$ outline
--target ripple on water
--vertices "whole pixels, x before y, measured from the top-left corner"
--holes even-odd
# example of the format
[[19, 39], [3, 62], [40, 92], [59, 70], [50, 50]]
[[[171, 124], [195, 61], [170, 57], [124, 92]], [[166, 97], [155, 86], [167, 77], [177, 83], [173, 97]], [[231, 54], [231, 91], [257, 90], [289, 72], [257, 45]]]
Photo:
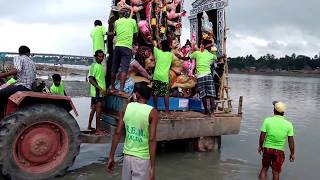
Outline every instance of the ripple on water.
[[[243, 117], [240, 134], [235, 136], [224, 136], [222, 139], [222, 148], [220, 152], [204, 153], [183, 153], [165, 152], [157, 154], [156, 169], [157, 179], [164, 180], [206, 180], [210, 179], [223, 180], [256, 180], [259, 173], [261, 157], [257, 153], [259, 130], [264, 118], [273, 114], [273, 108], [271, 102], [274, 100], [280, 100], [285, 102], [288, 107], [286, 114], [295, 126], [297, 151], [296, 156], [297, 160], [293, 164], [286, 161], [284, 167], [284, 171], [282, 175], [282, 179], [298, 180], [303, 179], [318, 179], [318, 170], [319, 164], [317, 151], [320, 147], [318, 141], [320, 138], [319, 128], [320, 129], [319, 113], [320, 101], [320, 79], [314, 78], [300, 78], [272, 76], [236, 75], [231, 75], [230, 82], [232, 89], [231, 94], [234, 99], [238, 99], [240, 95], [244, 96], [243, 113]], [[63, 179], [93, 179], [97, 180], [111, 179], [120, 180], [120, 167], [117, 167], [114, 175], [108, 175], [105, 170], [105, 165], [103, 164], [108, 146], [98, 146], [84, 145], [71, 173], [70, 173]], [[82, 128], [86, 128], [90, 99], [75, 99], [76, 105], [80, 111], [79, 123]]]

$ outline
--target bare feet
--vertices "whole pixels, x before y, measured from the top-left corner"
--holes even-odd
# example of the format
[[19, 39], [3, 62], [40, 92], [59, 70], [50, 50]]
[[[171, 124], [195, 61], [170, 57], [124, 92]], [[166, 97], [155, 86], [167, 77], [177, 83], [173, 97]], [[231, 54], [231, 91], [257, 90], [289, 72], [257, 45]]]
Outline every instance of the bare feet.
[[95, 133], [95, 135], [99, 136], [103, 136], [109, 134], [105, 132], [100, 130], [96, 130]]
[[209, 117], [215, 117], [214, 113], [210, 111], [205, 111], [204, 114], [205, 115]]
[[95, 131], [95, 128], [89, 127], [88, 126], [88, 130], [93, 131]]
[[205, 110], [203, 114], [205, 115], [209, 115], [210, 112], [207, 110]]
[[215, 116], [215, 114], [211, 112], [207, 115], [210, 117], [214, 118]]

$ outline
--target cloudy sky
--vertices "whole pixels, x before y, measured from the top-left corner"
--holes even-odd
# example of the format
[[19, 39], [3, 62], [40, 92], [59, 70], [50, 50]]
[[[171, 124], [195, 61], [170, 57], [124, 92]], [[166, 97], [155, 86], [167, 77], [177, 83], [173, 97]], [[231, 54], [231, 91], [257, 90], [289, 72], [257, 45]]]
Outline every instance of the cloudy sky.
[[[81, 55], [91, 55], [91, 40], [89, 35], [95, 19], [101, 19], [106, 24], [110, 9], [110, 0], [11, 0], [0, 0], [0, 51], [9, 51], [16, 52], [19, 45], [24, 44], [30, 46], [33, 52]], [[275, 1], [265, 0], [229, 0], [229, 6], [227, 9], [227, 22], [230, 29], [228, 36], [228, 56], [240, 56], [251, 54], [255, 56], [259, 56], [270, 53], [280, 56], [293, 53], [313, 56], [320, 53], [320, 26], [319, 22], [320, 12], [317, 7], [320, 6], [320, 0], [279, 0]], [[184, 22], [183, 41], [189, 37], [189, 25], [187, 19]], [[191, 0], [185, 0], [185, 9], [189, 11], [191, 7]]]

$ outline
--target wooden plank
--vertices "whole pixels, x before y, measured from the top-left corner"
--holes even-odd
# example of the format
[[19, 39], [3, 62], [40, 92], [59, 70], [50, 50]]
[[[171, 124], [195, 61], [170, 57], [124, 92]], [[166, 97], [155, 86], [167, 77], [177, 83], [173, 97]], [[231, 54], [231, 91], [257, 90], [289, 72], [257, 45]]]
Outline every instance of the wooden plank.
[[[178, 120], [182, 119], [184, 120], [203, 119], [210, 119], [213, 117], [209, 117], [209, 116], [199, 112], [191, 111], [181, 112], [177, 111], [175, 112], [171, 112], [168, 114], [167, 114], [164, 112], [159, 112], [159, 119], [167, 121], [168, 120]], [[239, 117], [239, 115], [238, 114], [234, 114], [222, 112], [221, 113], [217, 113], [216, 112], [215, 117]], [[117, 119], [119, 118], [117, 114], [104, 114], [103, 117], [105, 116], [109, 116], [110, 118]]]
[[[241, 117], [237, 116], [231, 117], [225, 117], [221, 117], [209, 118], [203, 118], [181, 119], [172, 119], [160, 120], [158, 124], [157, 133], [157, 141], [168, 141], [173, 140], [194, 138], [210, 136], [218, 136], [225, 135], [238, 134], [240, 130]], [[111, 143], [112, 141], [112, 136], [114, 132], [105, 136], [97, 136], [88, 132], [83, 132], [81, 135], [81, 139], [82, 143], [100, 144]], [[116, 127], [109, 124], [112, 128], [116, 128]], [[125, 141], [122, 138], [121, 142]]]
[[[157, 135], [157, 141], [166, 141], [182, 139], [195, 138], [206, 136], [218, 136], [232, 134], [238, 134], [240, 130], [241, 115], [222, 112], [214, 115], [216, 117], [211, 117], [198, 112], [192, 111], [181, 112], [175, 111], [177, 112], [170, 112], [169, 114], [162, 112], [159, 113], [160, 120], [158, 124]], [[111, 134], [114, 134], [119, 116], [118, 112], [125, 103], [127, 103], [127, 100], [117, 97], [110, 97], [105, 105], [106, 106], [105, 113], [102, 117], [102, 128]], [[103, 137], [94, 137], [94, 135], [83, 135], [83, 142], [111, 142], [109, 137], [101, 138]], [[228, 99], [222, 102], [232, 102]]]
[[243, 96], [240, 96], [239, 101], [238, 111], [238, 115], [240, 115], [241, 117], [242, 113], [243, 100]]
[[204, 119], [198, 118], [200, 119], [184, 120], [173, 120], [173, 119], [165, 121], [160, 121], [158, 125], [157, 134], [157, 141], [167, 141], [180, 139], [184, 139], [200, 137], [207, 136], [217, 136], [234, 134], [238, 134], [240, 130], [240, 126], [241, 118], [239, 117], [218, 117], [209, 119]]

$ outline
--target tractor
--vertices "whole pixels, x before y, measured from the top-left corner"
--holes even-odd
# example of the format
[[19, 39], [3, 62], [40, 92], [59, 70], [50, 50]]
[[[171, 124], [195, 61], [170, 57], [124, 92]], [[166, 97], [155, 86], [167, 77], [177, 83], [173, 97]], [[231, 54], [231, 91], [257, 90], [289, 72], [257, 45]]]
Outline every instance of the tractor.
[[75, 159], [79, 152], [81, 140], [80, 139], [81, 132], [78, 123], [70, 112], [74, 111], [74, 115], [78, 115], [70, 97], [60, 96], [31, 91], [29, 92], [18, 92], [12, 95], [8, 100], [3, 117], [0, 117], [0, 173], [10, 179], [26, 180], [45, 179], [51, 179], [58, 175], [64, 175], [67, 169], [72, 166]]

